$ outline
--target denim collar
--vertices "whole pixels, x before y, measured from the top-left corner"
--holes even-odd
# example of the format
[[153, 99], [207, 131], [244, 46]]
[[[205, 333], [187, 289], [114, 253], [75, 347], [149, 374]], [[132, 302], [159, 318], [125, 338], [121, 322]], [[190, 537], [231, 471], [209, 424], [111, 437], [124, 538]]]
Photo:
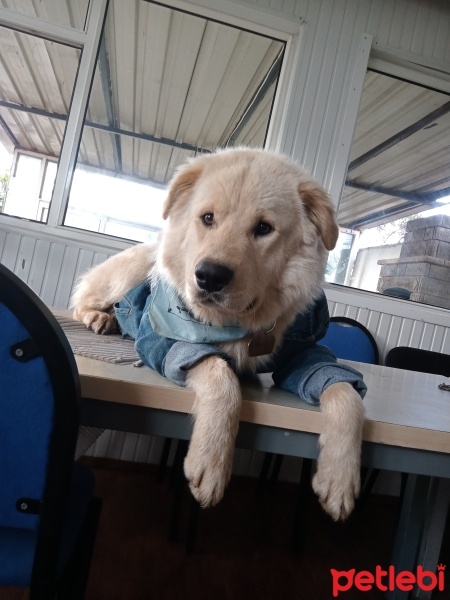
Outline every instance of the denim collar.
[[194, 317], [176, 291], [165, 279], [159, 278], [151, 289], [151, 299], [149, 307], [149, 318], [154, 332], [160, 336], [181, 341], [196, 343], [210, 343], [231, 341], [241, 339], [248, 335], [249, 331], [233, 324], [220, 326], [216, 326], [201, 322]]

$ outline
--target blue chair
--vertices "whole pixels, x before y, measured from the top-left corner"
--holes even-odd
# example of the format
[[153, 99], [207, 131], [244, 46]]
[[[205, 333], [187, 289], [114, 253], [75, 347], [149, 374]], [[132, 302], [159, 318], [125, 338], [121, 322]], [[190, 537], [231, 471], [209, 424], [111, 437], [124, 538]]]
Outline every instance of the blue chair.
[[335, 316], [330, 318], [329, 328], [324, 338], [321, 339], [319, 343], [326, 346], [331, 349], [338, 358], [373, 364], [379, 364], [379, 353], [376, 341], [368, 329], [363, 325], [357, 321], [351, 318], [340, 316]]
[[89, 562], [100, 510], [99, 500], [94, 498], [95, 478], [88, 468], [74, 461], [79, 422], [80, 394], [79, 376], [70, 346], [56, 319], [38, 297], [12, 272], [0, 264], [0, 414], [0, 586], [28, 587], [30, 600], [51, 600], [55, 598], [83, 598]]

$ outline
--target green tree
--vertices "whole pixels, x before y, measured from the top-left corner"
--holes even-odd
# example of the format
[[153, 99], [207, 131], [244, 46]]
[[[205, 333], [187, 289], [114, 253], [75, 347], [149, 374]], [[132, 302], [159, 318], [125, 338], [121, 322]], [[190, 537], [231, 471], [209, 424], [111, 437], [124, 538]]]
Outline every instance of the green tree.
[[407, 224], [412, 220], [418, 219], [420, 215], [414, 214], [399, 219], [379, 226], [376, 229], [380, 236], [382, 240], [383, 245], [388, 243], [393, 244], [403, 242], [406, 231]]

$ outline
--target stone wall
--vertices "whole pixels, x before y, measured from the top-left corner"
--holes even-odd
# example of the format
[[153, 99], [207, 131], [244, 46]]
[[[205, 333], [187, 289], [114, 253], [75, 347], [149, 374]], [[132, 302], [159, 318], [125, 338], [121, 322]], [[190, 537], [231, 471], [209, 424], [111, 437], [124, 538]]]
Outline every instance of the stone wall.
[[395, 287], [405, 288], [411, 292], [411, 300], [428, 304], [450, 308], [450, 216], [442, 215], [435, 216], [413, 220], [408, 223], [405, 237], [399, 259], [378, 260], [381, 268], [377, 289], [381, 293], [388, 288]]

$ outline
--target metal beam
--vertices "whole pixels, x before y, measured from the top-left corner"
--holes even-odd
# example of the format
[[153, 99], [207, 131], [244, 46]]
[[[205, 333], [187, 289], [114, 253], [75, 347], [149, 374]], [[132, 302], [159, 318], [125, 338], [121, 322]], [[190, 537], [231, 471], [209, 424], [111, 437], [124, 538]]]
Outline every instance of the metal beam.
[[195, 153], [211, 153], [212, 151], [208, 149], [198, 147], [190, 144], [179, 142], [163, 137], [159, 138], [149, 134], [139, 133], [118, 128], [105, 126], [87, 121], [86, 120], [85, 125], [94, 129], [102, 130], [111, 133], [125, 136], [170, 146], [176, 148], [194, 152]]
[[446, 188], [439, 190], [430, 192], [425, 194], [421, 194], [380, 186], [373, 184], [360, 183], [353, 180], [346, 179], [345, 186], [352, 188], [399, 198], [417, 204], [421, 204], [425, 205], [429, 204], [433, 204], [440, 199], [450, 195], [450, 188]]
[[418, 207], [418, 204], [414, 202], [409, 202], [404, 204], [393, 207], [389, 209], [384, 209], [370, 214], [350, 222], [343, 223], [342, 225], [350, 229], [357, 229], [364, 225], [368, 225], [381, 219], [389, 218], [393, 220], [392, 218], [398, 216], [399, 219], [403, 213], [408, 210]]
[[[99, 51], [98, 64], [100, 75], [102, 90], [106, 108], [107, 118], [110, 127], [115, 127], [117, 124], [116, 112], [113, 106], [112, 96], [111, 75], [108, 57], [106, 49], [105, 34], [102, 37]], [[118, 134], [114, 134], [113, 146], [114, 162], [116, 166], [117, 172], [122, 173], [122, 157], [120, 136]]]
[[97, 62], [98, 50], [106, 17], [109, 0], [97, 0], [89, 4], [89, 13], [86, 32], [86, 41], [80, 59], [71, 101], [70, 112], [67, 118], [67, 123], [65, 128], [53, 190], [52, 199], [49, 209], [47, 223], [51, 227], [61, 226], [64, 222], [73, 175], [75, 168], [85, 118], [93, 79]]
[[[149, 134], [138, 133], [111, 126], [107, 126], [99, 124], [87, 120], [83, 123], [87, 127], [104, 131], [114, 134], [127, 136], [134, 138], [162, 144], [196, 153], [211, 153], [211, 150], [180, 142], [163, 137], [159, 138]], [[0, 100], [0, 107], [3, 107], [45, 117], [66, 121], [68, 117], [63, 114], [50, 112], [42, 109], [30, 107]]]
[[409, 126], [362, 155], [350, 162], [347, 171], [349, 173], [366, 162], [379, 155], [415, 133], [444, 115], [450, 112], [450, 100], [415, 123]]
[[15, 30], [22, 33], [28, 34], [62, 44], [72, 46], [78, 48], [83, 48], [87, 41], [87, 35], [85, 32], [76, 30], [62, 25], [57, 24], [35, 17], [29, 15], [23, 14], [2, 7], [0, 9], [0, 26]]
[[14, 148], [20, 148], [20, 144], [2, 117], [0, 115], [0, 126], [5, 132], [8, 137], [11, 141], [14, 146]]

